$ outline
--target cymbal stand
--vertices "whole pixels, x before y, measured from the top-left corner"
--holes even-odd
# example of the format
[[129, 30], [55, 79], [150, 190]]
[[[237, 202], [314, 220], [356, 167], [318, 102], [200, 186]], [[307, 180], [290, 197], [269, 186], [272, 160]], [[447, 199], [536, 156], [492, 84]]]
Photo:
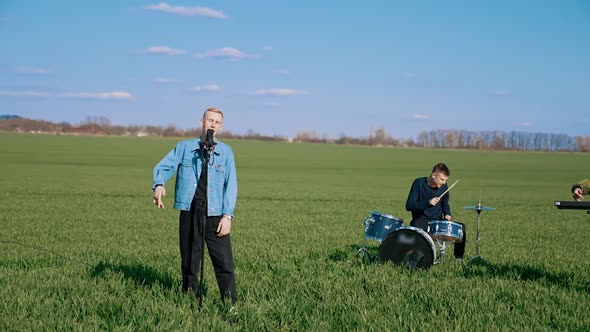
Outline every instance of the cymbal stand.
[[477, 233], [475, 239], [475, 256], [472, 257], [474, 258], [476, 257], [481, 258], [481, 257], [479, 254], [479, 221], [481, 214], [481, 210], [477, 210]]
[[480, 242], [480, 216], [481, 210], [477, 210], [477, 217], [476, 236], [476, 251], [475, 256], [470, 259], [471, 260], [475, 259], [476, 258], [481, 258], [480, 253], [479, 240]]
[[481, 199], [480, 199], [477, 206], [466, 207], [463, 209], [470, 210], [475, 210], [477, 213], [477, 223], [476, 244], [476, 251], [475, 256], [474, 256], [468, 261], [470, 262], [477, 259], [483, 259], [480, 255], [480, 249], [479, 245], [480, 237], [480, 219], [481, 211], [486, 211], [495, 210], [495, 208], [487, 207], [481, 205]]

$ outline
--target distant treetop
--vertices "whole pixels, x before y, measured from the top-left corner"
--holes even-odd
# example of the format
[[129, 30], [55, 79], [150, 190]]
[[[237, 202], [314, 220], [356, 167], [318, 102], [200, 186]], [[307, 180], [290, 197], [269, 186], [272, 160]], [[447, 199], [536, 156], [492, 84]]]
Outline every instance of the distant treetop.
[[18, 119], [22, 117], [15, 115], [14, 115], [0, 115], [0, 120], [13, 119]]

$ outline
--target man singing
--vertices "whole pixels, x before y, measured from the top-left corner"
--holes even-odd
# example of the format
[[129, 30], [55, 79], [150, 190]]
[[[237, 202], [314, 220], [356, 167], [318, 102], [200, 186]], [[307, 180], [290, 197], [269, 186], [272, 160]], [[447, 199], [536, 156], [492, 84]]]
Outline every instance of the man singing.
[[[179, 233], [182, 279], [182, 289], [185, 293], [190, 290], [197, 294], [198, 288], [197, 278], [201, 255], [203, 249], [202, 232], [205, 231], [205, 239], [214, 269], [222, 300], [230, 299], [233, 304], [236, 300], [236, 286], [230, 235], [232, 219], [237, 197], [237, 179], [233, 151], [229, 146], [219, 141], [214, 144], [206, 144], [206, 132], [213, 129], [213, 138], [222, 130], [223, 113], [215, 108], [208, 108], [200, 121], [202, 132], [201, 137], [180, 142], [155, 166], [153, 174], [153, 203], [159, 208], [165, 208], [162, 199], [166, 192], [164, 184], [177, 172], [174, 208], [180, 210]], [[210, 154], [209, 163], [205, 164], [206, 145], [213, 145], [214, 149]], [[202, 217], [206, 216], [205, 229], [202, 229]]]

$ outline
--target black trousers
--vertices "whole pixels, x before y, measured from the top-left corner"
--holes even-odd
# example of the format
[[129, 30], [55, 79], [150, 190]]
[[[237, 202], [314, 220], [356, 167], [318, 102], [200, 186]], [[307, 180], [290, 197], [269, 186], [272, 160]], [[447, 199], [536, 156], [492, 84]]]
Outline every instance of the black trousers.
[[[463, 258], [465, 251], [465, 246], [467, 238], [466, 229], [465, 224], [459, 222], [453, 221], [454, 222], [460, 224], [462, 228], [463, 232], [463, 236], [460, 241], [454, 243], [454, 256], [457, 258]], [[428, 232], [428, 222], [439, 219], [418, 218], [420, 219], [413, 219], [410, 223], [411, 226], [416, 227]]]
[[[195, 200], [191, 206], [191, 211], [180, 211], [179, 234], [179, 240], [181, 259], [181, 267], [183, 279], [182, 288], [185, 292], [191, 290], [197, 293], [199, 287], [198, 282], [202, 245], [201, 241], [202, 237], [201, 227], [202, 223], [202, 217], [204, 213], [203, 206]], [[230, 234], [222, 237], [217, 237], [216, 230], [223, 216], [212, 216], [206, 218], [205, 229], [205, 240], [215, 273], [219, 289], [222, 299], [231, 299], [233, 304], [236, 300], [236, 285], [234, 271]]]

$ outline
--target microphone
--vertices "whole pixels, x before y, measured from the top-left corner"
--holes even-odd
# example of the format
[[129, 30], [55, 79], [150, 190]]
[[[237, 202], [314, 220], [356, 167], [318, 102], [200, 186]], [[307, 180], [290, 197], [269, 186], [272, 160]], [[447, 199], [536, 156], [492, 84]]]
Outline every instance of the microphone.
[[204, 143], [205, 150], [206, 149], [210, 151], [213, 150], [216, 144], [213, 139], [214, 130], [212, 129], [208, 129], [206, 133], [206, 139]]

